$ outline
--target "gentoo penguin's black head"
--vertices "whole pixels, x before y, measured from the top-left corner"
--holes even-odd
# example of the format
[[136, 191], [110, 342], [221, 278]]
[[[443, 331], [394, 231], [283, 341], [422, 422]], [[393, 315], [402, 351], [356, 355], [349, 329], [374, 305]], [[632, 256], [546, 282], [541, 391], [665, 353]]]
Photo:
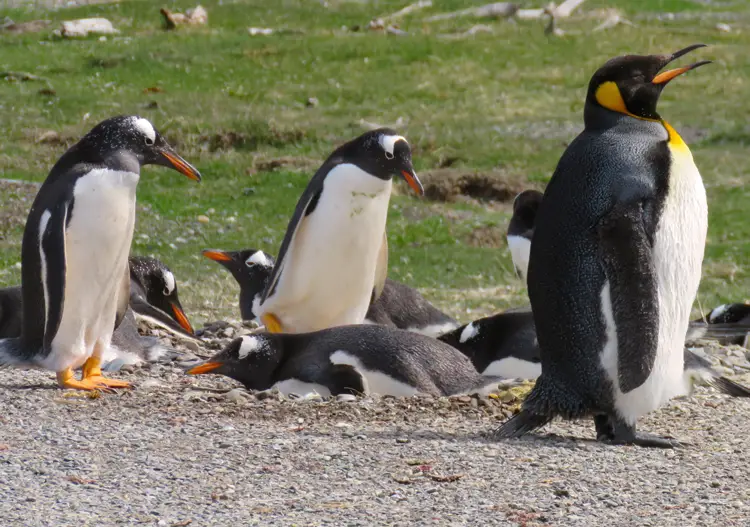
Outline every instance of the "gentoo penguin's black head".
[[627, 55], [614, 58], [605, 63], [594, 75], [590, 82], [586, 102], [587, 106], [601, 107], [633, 117], [651, 120], [660, 120], [656, 107], [661, 91], [670, 80], [688, 71], [711, 62], [701, 61], [685, 66], [658, 73], [669, 63], [695, 49], [706, 46], [702, 44], [696, 44], [668, 55]]
[[270, 388], [274, 384], [273, 375], [281, 360], [282, 352], [278, 343], [273, 336], [266, 334], [256, 334], [241, 337], [232, 341], [221, 351], [206, 361], [189, 369], [186, 373], [191, 375], [206, 374], [218, 374], [230, 377], [242, 383], [249, 389], [262, 390]]
[[541, 192], [534, 190], [525, 190], [517, 195], [513, 204], [513, 214], [509, 223], [507, 234], [509, 236], [523, 236], [529, 239], [532, 237], [538, 209], [543, 197]]
[[115, 116], [99, 123], [63, 156], [59, 162], [73, 164], [82, 161], [103, 165], [114, 170], [125, 170], [138, 173], [140, 166], [152, 164], [164, 166], [178, 171], [193, 180], [201, 181], [200, 173], [191, 165], [175, 152], [147, 119], [137, 116]]
[[240, 309], [243, 320], [253, 320], [257, 316], [254, 311], [254, 304], [257, 296], [257, 301], [265, 288], [274, 266], [274, 258], [263, 250], [249, 249], [238, 251], [224, 251], [212, 249], [201, 251], [204, 256], [219, 263], [231, 272], [233, 276], [240, 286]]
[[405, 138], [392, 129], [382, 128], [369, 131], [336, 149], [329, 158], [329, 162], [336, 165], [344, 163], [349, 163], [372, 175], [387, 181], [396, 175], [404, 178], [414, 192], [420, 195], [424, 193], [423, 187], [416, 174], [412, 164], [411, 151], [408, 143]]
[[191, 334], [195, 332], [180, 303], [176, 281], [174, 275], [166, 265], [156, 258], [145, 256], [130, 256], [129, 261], [131, 279], [136, 279], [145, 292], [147, 302], [173, 318], [184, 329]]

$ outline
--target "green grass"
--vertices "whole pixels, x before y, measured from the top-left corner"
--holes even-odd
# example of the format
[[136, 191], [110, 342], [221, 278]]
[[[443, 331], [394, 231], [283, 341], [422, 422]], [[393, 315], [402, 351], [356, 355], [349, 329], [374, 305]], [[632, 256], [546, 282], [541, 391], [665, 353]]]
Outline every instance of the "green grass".
[[[335, 146], [365, 131], [359, 122], [396, 123], [413, 146], [417, 171], [425, 172], [452, 158], [457, 170], [492, 170], [539, 185], [547, 181], [564, 149], [582, 126], [582, 102], [591, 73], [608, 58], [623, 53], [667, 53], [698, 41], [711, 45], [693, 55], [716, 63], [681, 78], [665, 91], [659, 110], [688, 139], [709, 193], [710, 228], [700, 300], [704, 307], [746, 299], [750, 277], [745, 264], [750, 254], [750, 225], [746, 214], [749, 129], [750, 11], [742, 0], [723, 2], [717, 8], [692, 0], [588, 0], [580, 14], [559, 24], [568, 34], [562, 38], [546, 38], [541, 21], [517, 22], [460, 19], [428, 24], [422, 20], [431, 14], [478, 5], [485, 1], [441, 0], [401, 21], [410, 36], [402, 38], [364, 31], [346, 33], [341, 26], [366, 25], [371, 18], [397, 11], [409, 1], [329, 1], [328, 9], [311, 0], [248, 1], [222, 2], [203, 2], [209, 13], [209, 26], [163, 32], [157, 5], [149, 1], [133, 1], [46, 12], [12, 9], [5, 13], [17, 21], [45, 18], [55, 21], [88, 16], [106, 16], [122, 31], [118, 37], [65, 41], [41, 34], [0, 35], [0, 71], [22, 71], [46, 78], [56, 94], [40, 94], [46, 82], [0, 82], [0, 172], [3, 178], [42, 181], [60, 153], [98, 121], [117, 113], [138, 113], [150, 119], [172, 144], [205, 175], [199, 186], [168, 170], [146, 167], [139, 188], [140, 209], [133, 252], [158, 255], [176, 272], [186, 307], [196, 321], [237, 314], [232, 279], [198, 253], [202, 247], [257, 247], [276, 254], [294, 205], [312, 172]], [[525, 290], [514, 276], [505, 243], [483, 246], [469, 243], [475, 230], [495, 230], [502, 241], [510, 206], [470, 202], [453, 205], [416, 200], [402, 184], [393, 199], [389, 218], [390, 276], [421, 288], [442, 307], [464, 319], [524, 301]], [[13, 225], [0, 232], [0, 284], [18, 283], [21, 225]], [[602, 20], [589, 15], [614, 6], [637, 24], [595, 33], [590, 30]], [[301, 170], [255, 171], [260, 162], [285, 156], [310, 159]], [[441, 34], [463, 32], [476, 23], [489, 23], [495, 32], [456, 40], [441, 38]], [[304, 33], [249, 37], [248, 26], [294, 29]], [[733, 12], [735, 32], [723, 33], [714, 29], [720, 13]], [[65, 144], [38, 144], [37, 139], [46, 129], [59, 132]], [[194, 2], [168, 2], [169, 9], [184, 10]], [[672, 21], [656, 18], [662, 12], [678, 13]], [[309, 96], [319, 99], [316, 107], [305, 106]], [[196, 220], [203, 213], [211, 218], [207, 225]]]

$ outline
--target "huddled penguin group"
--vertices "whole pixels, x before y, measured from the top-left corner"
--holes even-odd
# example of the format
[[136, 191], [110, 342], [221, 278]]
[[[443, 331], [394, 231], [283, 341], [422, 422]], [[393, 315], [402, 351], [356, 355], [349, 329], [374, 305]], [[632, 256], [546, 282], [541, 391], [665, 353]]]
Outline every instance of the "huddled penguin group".
[[[599, 442], [671, 448], [675, 441], [636, 431], [637, 420], [675, 396], [690, 394], [694, 382], [705, 382], [732, 396], [750, 397], [750, 390], [722, 376], [686, 345], [698, 338], [737, 339], [748, 334], [750, 309], [742, 303], [718, 307], [704, 320], [688, 319], [699, 285], [708, 221], [706, 191], [687, 144], [656, 110], [660, 93], [671, 80], [710, 61], [662, 71], [669, 63], [702, 46], [694, 45], [669, 55], [623, 56], [609, 60], [591, 78], [584, 106], [584, 131], [567, 147], [545, 191], [527, 190], [516, 196], [506, 238], [515, 270], [528, 287], [529, 304], [462, 325], [429, 303], [417, 290], [388, 278], [387, 216], [394, 177], [402, 178], [417, 195], [425, 193], [412, 164], [412, 150], [406, 138], [388, 127], [369, 131], [335, 149], [317, 170], [297, 202], [276, 257], [256, 249], [235, 250], [205, 249], [202, 255], [224, 266], [239, 284], [239, 316], [263, 325], [259, 331], [237, 338], [212, 358], [188, 368], [186, 374], [222, 374], [256, 391], [276, 387], [283, 393], [414, 395], [420, 392], [439, 396], [491, 391], [502, 378], [537, 379], [520, 412], [493, 432], [496, 438], [519, 438], [559, 417], [573, 419], [592, 416]], [[0, 366], [33, 367], [55, 371], [61, 388], [106, 391], [130, 387], [128, 382], [106, 378], [101, 371], [177, 353], [138, 333], [137, 322], [143, 319], [183, 338], [198, 339], [178, 297], [176, 276], [159, 259], [129, 254], [135, 222], [136, 189], [143, 164], [163, 165], [199, 182], [201, 174], [169, 146], [149, 121], [137, 116], [117, 116], [99, 123], [53, 165], [30, 210], [22, 241], [22, 286], [0, 290]]]

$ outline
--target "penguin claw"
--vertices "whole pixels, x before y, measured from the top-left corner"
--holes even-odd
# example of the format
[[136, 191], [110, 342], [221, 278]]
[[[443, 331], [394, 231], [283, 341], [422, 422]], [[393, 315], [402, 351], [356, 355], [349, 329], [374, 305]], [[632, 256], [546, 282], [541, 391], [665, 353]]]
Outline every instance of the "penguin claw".
[[597, 437], [597, 441], [601, 442], [605, 444], [614, 446], [621, 445], [632, 445], [650, 448], [661, 448], [668, 449], [681, 448], [687, 445], [687, 443], [683, 443], [675, 439], [667, 438], [651, 434], [641, 433], [637, 433], [630, 437], [623, 437], [601, 436]]

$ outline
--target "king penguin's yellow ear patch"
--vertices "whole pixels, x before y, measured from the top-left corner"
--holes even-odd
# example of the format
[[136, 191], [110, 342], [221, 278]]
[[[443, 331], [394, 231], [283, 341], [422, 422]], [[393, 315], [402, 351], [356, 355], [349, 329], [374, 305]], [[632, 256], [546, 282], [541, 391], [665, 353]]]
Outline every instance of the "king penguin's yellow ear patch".
[[627, 109], [624, 100], [616, 83], [612, 81], [607, 81], [598, 86], [595, 93], [595, 98], [600, 105], [611, 110], [628, 115], [632, 115]]

